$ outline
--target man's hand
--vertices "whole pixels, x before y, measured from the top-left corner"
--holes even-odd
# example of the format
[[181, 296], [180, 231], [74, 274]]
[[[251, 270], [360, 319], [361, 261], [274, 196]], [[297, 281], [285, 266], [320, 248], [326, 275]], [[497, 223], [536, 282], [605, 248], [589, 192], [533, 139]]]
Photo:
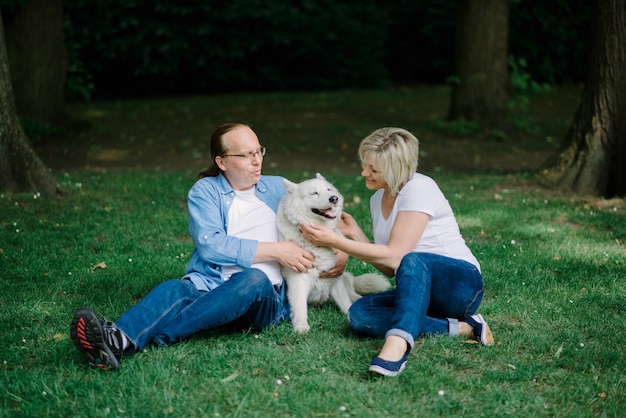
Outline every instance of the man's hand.
[[337, 259], [336, 265], [332, 268], [327, 271], [320, 273], [320, 278], [333, 278], [343, 274], [349, 258], [348, 254], [341, 251], [334, 249], [334, 253]]
[[313, 268], [314, 255], [310, 252], [303, 249], [296, 244], [290, 241], [279, 242], [280, 247], [278, 254], [278, 261], [283, 265], [297, 272], [303, 273], [307, 271], [308, 269]]

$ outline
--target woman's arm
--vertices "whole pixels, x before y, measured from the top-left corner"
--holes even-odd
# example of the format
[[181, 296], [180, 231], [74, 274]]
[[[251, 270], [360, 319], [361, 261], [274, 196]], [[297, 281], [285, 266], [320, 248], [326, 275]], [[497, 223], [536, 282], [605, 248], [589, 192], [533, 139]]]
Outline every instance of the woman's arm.
[[300, 224], [304, 237], [315, 245], [333, 247], [345, 252], [365, 262], [372, 264], [388, 276], [391, 271], [396, 271], [403, 257], [413, 249], [421, 237], [430, 216], [423, 212], [407, 211], [400, 211], [394, 223], [388, 244], [384, 245], [361, 241], [352, 240], [338, 235], [328, 228], [314, 224], [308, 225], [304, 223]]

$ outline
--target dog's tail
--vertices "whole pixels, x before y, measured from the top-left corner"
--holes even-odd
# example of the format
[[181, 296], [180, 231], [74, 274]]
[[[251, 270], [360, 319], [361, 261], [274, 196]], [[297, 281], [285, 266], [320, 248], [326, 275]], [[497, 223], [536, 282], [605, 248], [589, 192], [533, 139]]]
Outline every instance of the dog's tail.
[[355, 276], [353, 281], [355, 290], [358, 294], [363, 295], [381, 292], [386, 290], [391, 287], [391, 283], [383, 275], [375, 273], [368, 273], [357, 276]]

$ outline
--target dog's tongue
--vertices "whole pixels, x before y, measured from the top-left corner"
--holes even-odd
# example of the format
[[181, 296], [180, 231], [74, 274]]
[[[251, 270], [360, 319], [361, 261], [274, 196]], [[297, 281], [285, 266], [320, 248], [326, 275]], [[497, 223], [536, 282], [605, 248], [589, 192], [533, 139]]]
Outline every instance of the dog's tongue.
[[331, 208], [326, 209], [324, 212], [329, 218], [335, 218], [337, 213], [335, 209], [331, 207]]

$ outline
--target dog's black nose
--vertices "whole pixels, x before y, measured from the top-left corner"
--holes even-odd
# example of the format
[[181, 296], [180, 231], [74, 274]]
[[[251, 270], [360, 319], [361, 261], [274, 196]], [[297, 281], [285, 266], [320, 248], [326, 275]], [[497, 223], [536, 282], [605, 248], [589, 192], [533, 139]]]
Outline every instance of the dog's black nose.
[[335, 204], [337, 204], [338, 200], [339, 200], [337, 196], [334, 195], [329, 198], [330, 203]]

